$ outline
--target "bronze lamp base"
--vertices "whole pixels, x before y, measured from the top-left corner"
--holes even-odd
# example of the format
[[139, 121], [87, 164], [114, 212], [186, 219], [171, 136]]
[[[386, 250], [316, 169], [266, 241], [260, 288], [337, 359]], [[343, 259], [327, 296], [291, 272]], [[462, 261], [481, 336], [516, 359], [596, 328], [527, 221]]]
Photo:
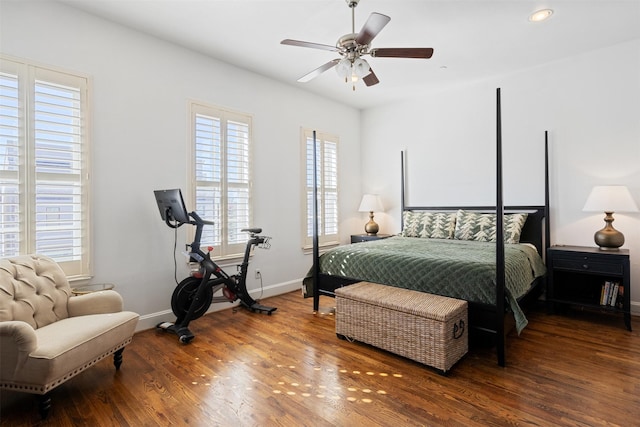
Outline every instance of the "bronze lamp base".
[[612, 226], [612, 222], [614, 221], [613, 212], [605, 212], [606, 215], [604, 219], [606, 224], [604, 228], [598, 231], [594, 235], [594, 240], [601, 250], [607, 250], [614, 251], [619, 249], [625, 242], [624, 235]]
[[365, 232], [369, 235], [376, 235], [379, 230], [379, 227], [377, 223], [373, 220], [374, 216], [373, 212], [369, 212], [369, 222], [365, 224]]

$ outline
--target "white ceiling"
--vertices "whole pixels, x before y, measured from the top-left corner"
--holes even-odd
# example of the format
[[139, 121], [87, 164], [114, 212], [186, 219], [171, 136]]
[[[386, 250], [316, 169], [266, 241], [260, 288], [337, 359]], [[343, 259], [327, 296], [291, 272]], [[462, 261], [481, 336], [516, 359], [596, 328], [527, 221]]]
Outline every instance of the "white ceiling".
[[[372, 42], [372, 47], [433, 47], [436, 51], [431, 59], [367, 58], [380, 81], [378, 85], [366, 87], [361, 81], [354, 91], [331, 69], [309, 83], [296, 83], [298, 78], [339, 55], [335, 52], [281, 45], [280, 40], [287, 38], [332, 45], [343, 35], [351, 32], [351, 12], [345, 0], [58, 0], [63, 3], [271, 78], [323, 95], [358, 108], [364, 108], [445, 88], [465, 81], [481, 79], [587, 52], [640, 37], [640, 0], [362, 0], [355, 10], [356, 33], [373, 11], [390, 16], [391, 21]], [[539, 23], [528, 22], [528, 17], [534, 10], [550, 7], [555, 11], [549, 20]]]

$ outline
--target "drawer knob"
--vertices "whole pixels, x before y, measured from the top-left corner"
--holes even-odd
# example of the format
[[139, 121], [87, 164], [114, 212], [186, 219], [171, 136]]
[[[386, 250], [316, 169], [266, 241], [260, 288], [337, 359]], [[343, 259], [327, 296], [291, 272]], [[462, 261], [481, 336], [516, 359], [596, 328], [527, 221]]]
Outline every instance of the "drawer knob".
[[583, 268], [586, 269], [590, 268], [589, 267], [588, 264], [583, 264]]

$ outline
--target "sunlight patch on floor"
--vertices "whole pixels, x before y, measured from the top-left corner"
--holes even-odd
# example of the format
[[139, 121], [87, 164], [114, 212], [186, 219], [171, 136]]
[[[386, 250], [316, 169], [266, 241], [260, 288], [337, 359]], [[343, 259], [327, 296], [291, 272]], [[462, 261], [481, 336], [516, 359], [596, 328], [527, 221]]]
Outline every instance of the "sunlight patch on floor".
[[[302, 372], [296, 365], [286, 364], [278, 364], [267, 369], [283, 370], [281, 374], [275, 374], [279, 379], [272, 384], [260, 384], [256, 378], [252, 380], [253, 384], [248, 384], [238, 376], [232, 375], [223, 376], [216, 374], [208, 376], [201, 373], [200, 378], [192, 380], [191, 384], [195, 386], [212, 386], [214, 381], [216, 386], [226, 386], [232, 389], [242, 388], [248, 391], [264, 386], [274, 395], [293, 398], [298, 396], [304, 399], [316, 399], [343, 400], [354, 403], [359, 402], [368, 404], [373, 403], [375, 399], [385, 398], [388, 394], [386, 390], [379, 387], [381, 377], [385, 382], [403, 378], [403, 374], [399, 373], [377, 372], [372, 370], [352, 369], [315, 366], [311, 369], [321, 377], [315, 380], [296, 378], [300, 376], [308, 377], [310, 375]], [[245, 363], [246, 362], [236, 363], [236, 365], [246, 364], [256, 369], [261, 365], [257, 362]], [[227, 368], [231, 367], [233, 361], [225, 361], [218, 359], [217, 362], [223, 364]], [[242, 376], [246, 378], [249, 371], [244, 370]], [[220, 381], [227, 382], [230, 384], [220, 384]]]

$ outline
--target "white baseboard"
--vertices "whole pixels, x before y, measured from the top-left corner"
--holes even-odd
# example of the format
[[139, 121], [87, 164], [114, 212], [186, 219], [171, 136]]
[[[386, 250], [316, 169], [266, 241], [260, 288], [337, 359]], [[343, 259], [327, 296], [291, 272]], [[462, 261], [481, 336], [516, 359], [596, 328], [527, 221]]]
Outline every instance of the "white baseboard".
[[[268, 286], [261, 289], [255, 289], [250, 291], [251, 297], [255, 299], [262, 299], [279, 295], [301, 289], [302, 284], [302, 280], [296, 280]], [[171, 309], [143, 315], [140, 316], [138, 324], [136, 328], [136, 332], [154, 328], [160, 323], [165, 322], [172, 322], [176, 319]], [[236, 302], [234, 303], [213, 303], [207, 313], [211, 313], [240, 305]]]
[[[279, 295], [297, 290], [301, 290], [302, 286], [302, 280], [296, 280], [264, 287], [262, 290], [258, 289], [250, 291], [251, 297], [261, 299]], [[161, 322], [171, 322], [176, 319], [171, 309], [140, 316], [136, 332], [154, 328]], [[238, 302], [232, 304], [226, 303], [213, 303], [207, 313], [210, 313], [237, 306]], [[634, 315], [640, 315], [640, 302], [631, 301], [631, 313]]]
[[640, 315], [640, 302], [631, 301], [630, 306], [630, 310], [632, 315]]

